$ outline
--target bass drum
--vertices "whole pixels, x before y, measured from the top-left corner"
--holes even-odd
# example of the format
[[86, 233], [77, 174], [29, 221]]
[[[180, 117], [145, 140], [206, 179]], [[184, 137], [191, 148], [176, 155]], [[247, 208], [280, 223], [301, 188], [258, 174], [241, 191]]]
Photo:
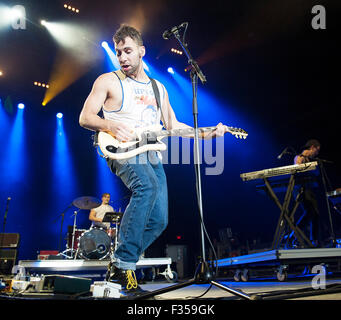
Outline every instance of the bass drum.
[[94, 228], [90, 230], [83, 233], [79, 240], [79, 253], [80, 257], [89, 260], [94, 260], [92, 259], [101, 260], [105, 259], [109, 255], [111, 247], [111, 239], [105, 231], [101, 229]]

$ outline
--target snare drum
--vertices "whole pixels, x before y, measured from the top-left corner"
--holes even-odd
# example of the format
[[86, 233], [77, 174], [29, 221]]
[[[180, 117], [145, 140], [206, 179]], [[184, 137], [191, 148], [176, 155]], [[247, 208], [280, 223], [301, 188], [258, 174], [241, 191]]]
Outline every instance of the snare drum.
[[100, 260], [105, 259], [109, 255], [111, 246], [111, 239], [108, 235], [107, 232], [102, 229], [97, 228], [93, 228], [83, 233], [79, 240], [79, 253], [81, 257], [87, 260], [96, 259]]

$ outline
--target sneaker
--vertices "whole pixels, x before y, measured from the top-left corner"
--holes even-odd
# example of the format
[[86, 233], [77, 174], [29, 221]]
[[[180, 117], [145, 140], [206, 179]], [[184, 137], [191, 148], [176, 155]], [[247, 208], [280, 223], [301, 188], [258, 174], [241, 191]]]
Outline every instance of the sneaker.
[[122, 287], [122, 291], [125, 293], [140, 293], [147, 292], [141, 288], [138, 284], [135, 273], [133, 270], [125, 270], [117, 268], [111, 261], [108, 266], [108, 269], [106, 275], [106, 281], [117, 283], [121, 285]]

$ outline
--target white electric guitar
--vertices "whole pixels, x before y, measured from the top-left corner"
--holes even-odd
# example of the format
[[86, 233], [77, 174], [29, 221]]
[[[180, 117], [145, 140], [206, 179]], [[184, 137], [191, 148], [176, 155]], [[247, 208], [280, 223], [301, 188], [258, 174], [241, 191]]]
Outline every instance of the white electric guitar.
[[[135, 130], [135, 139], [127, 142], [119, 142], [111, 132], [96, 132], [94, 141], [94, 145], [99, 147], [104, 157], [118, 160], [127, 159], [147, 151], [164, 151], [168, 147], [160, 140], [167, 136], [184, 136], [194, 134], [194, 128], [166, 130], [162, 130], [162, 125], [155, 125], [136, 129]], [[249, 135], [243, 129], [225, 126], [225, 132], [228, 132], [238, 138], [245, 139]], [[198, 129], [198, 133], [209, 132], [213, 132], [217, 127], [203, 127]]]

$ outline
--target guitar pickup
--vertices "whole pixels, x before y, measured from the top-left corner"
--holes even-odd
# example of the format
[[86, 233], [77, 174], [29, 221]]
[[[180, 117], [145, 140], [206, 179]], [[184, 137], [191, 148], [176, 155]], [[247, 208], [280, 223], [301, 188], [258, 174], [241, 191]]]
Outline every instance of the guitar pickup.
[[146, 132], [144, 133], [145, 137], [145, 138], [148, 144], [153, 144], [157, 143], [157, 135], [153, 132]]

